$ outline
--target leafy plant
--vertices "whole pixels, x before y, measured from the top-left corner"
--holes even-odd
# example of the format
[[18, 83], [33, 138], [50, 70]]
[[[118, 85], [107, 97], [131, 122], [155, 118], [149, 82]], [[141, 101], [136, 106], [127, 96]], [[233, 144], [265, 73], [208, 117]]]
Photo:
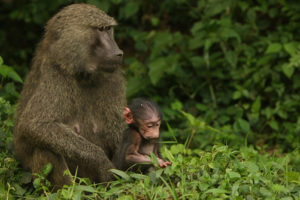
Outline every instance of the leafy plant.
[[[14, 100], [19, 97], [19, 93], [16, 90], [15, 82], [22, 83], [24, 83], [23, 82], [21, 78], [15, 71], [13, 68], [3, 64], [3, 60], [1, 56], [0, 57], [0, 73], [1, 77], [0, 84], [0, 96], [1, 96], [6, 99], [10, 100]], [[7, 79], [14, 81], [14, 82], [6, 82]]]
[[[220, 0], [206, 1], [202, 0], [172, 1], [130, 1], [118, 0], [108, 1], [84, 0], [68, 1], [56, 0], [51, 2], [45, 1], [18, 2], [4, 3], [0, 10], [4, 29], [0, 31], [2, 37], [0, 53], [9, 65], [22, 77], [28, 72], [34, 49], [42, 34], [42, 27], [50, 17], [60, 8], [71, 3], [85, 3], [94, 4], [116, 18], [119, 24], [116, 28], [116, 40], [125, 53], [125, 64], [127, 83], [127, 94], [129, 99], [135, 96], [150, 96], [163, 107], [166, 122], [174, 128], [174, 132], [180, 141], [184, 142], [186, 138], [180, 135], [180, 131], [186, 124], [182, 115], [168, 106], [179, 101], [182, 105], [182, 110], [202, 120], [207, 125], [224, 130], [225, 135], [216, 137], [215, 139], [247, 137], [247, 142], [256, 145], [282, 146], [286, 151], [290, 151], [299, 146], [299, 102], [299, 74], [300, 40], [299, 35], [300, 3], [295, 1], [255, 1]], [[0, 91], [6, 98], [14, 102], [21, 87], [16, 76], [6, 72], [13, 69], [5, 67], [5, 77]], [[20, 31], [16, 31], [10, 27], [18, 27]], [[26, 30], [23, 35], [19, 33], [22, 29]], [[210, 144], [215, 143], [211, 139]]]
[[[102, 183], [96, 187], [91, 185], [95, 190], [84, 198], [91, 199], [97, 194], [100, 199], [165, 199], [169, 198], [176, 199], [214, 199], [218, 198], [225, 199], [256, 199], [260, 198], [265, 199], [279, 199], [283, 198], [288, 199], [299, 198], [300, 175], [298, 171], [294, 171], [294, 166], [290, 165], [291, 159], [289, 155], [281, 157], [271, 157], [266, 154], [261, 155], [251, 147], [242, 147], [238, 150], [234, 150], [225, 145], [215, 145], [210, 152], [199, 150], [186, 149], [183, 144], [172, 145], [169, 149], [163, 148], [163, 154], [166, 159], [171, 161], [173, 165], [163, 169], [158, 168], [146, 175], [130, 172], [125, 172], [117, 170], [111, 170], [118, 176], [117, 180], [110, 183], [109, 188]], [[66, 187], [57, 193], [60, 194], [69, 187]]]

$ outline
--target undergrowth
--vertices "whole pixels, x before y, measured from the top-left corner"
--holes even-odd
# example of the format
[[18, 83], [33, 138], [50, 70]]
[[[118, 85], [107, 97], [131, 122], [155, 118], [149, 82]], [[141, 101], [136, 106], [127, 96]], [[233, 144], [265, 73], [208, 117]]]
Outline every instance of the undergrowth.
[[300, 176], [299, 167], [300, 154], [298, 150], [285, 155], [277, 155], [261, 154], [252, 147], [242, 147], [237, 150], [232, 149], [227, 146], [220, 144], [213, 146], [211, 151], [205, 151], [198, 149], [186, 149], [184, 145], [180, 144], [175, 144], [169, 148], [163, 147], [163, 153], [164, 157], [172, 162], [172, 166], [162, 169], [157, 169], [145, 175], [137, 173], [112, 170], [115, 174], [116, 180], [109, 183], [95, 184], [91, 184], [88, 179], [74, 177], [74, 181], [70, 186], [66, 186], [56, 192], [51, 192], [51, 188], [49, 182], [44, 178], [51, 170], [51, 166], [45, 166], [43, 170], [32, 183], [32, 175], [20, 169], [14, 157], [8, 157], [6, 153], [1, 153], [0, 172], [1, 176], [0, 183], [0, 199], [74, 199], [169, 199], [250, 199], [276, 199], [291, 200], [300, 198]]
[[[300, 198], [300, 153], [299, 148], [285, 155], [279, 151], [265, 153], [264, 149], [255, 148], [251, 146], [243, 145], [233, 148], [223, 144], [216, 144], [209, 149], [203, 150], [199, 148], [189, 149], [189, 143], [195, 136], [191, 133], [185, 144], [176, 144], [163, 146], [162, 152], [165, 159], [171, 161], [172, 165], [164, 169], [157, 169], [145, 175], [137, 173], [112, 170], [116, 177], [115, 181], [99, 184], [92, 184], [87, 178], [78, 178], [75, 173], [73, 183], [55, 192], [51, 191], [51, 186], [45, 177], [51, 172], [52, 168], [51, 164], [46, 165], [39, 174], [32, 174], [22, 169], [14, 156], [12, 145], [12, 130], [13, 124], [12, 116], [15, 108], [0, 96], [0, 193], [0, 199], [10, 200], [15, 199], [109, 199], [227, 199], [245, 199], [249, 200], [256, 199], [274, 199], [291, 200]], [[184, 113], [187, 117], [193, 132], [199, 121]], [[214, 129], [202, 123], [204, 129]], [[217, 131], [222, 134], [221, 130], [212, 130]], [[168, 132], [172, 132], [170, 126]]]

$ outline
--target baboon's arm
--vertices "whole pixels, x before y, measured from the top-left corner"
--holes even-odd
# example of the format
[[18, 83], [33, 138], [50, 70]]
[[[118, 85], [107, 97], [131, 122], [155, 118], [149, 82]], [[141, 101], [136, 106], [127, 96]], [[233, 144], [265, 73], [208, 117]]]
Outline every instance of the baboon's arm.
[[[23, 137], [30, 143], [35, 146], [48, 149], [55, 153], [63, 156], [68, 159], [72, 160], [77, 161], [83, 164], [102, 167], [101, 166], [102, 163], [107, 163], [109, 166], [111, 162], [107, 157], [102, 149], [98, 146], [90, 142], [83, 137], [75, 133], [73, 129], [61, 123], [53, 122], [35, 122], [35, 123], [26, 121], [28, 122], [25, 124], [20, 123], [18, 129], [23, 130]], [[112, 163], [110, 167], [113, 167]]]

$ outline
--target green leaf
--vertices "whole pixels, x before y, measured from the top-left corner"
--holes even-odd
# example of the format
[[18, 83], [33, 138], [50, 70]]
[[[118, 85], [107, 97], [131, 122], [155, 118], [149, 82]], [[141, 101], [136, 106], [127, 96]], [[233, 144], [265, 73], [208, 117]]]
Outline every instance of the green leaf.
[[4, 76], [2, 77], [7, 77], [8, 74], [11, 69], [10, 67], [3, 65], [2, 67], [1, 65], [0, 71], [0, 75]]
[[201, 35], [199, 36], [195, 36], [191, 38], [188, 42], [189, 42], [188, 45], [189, 49], [192, 50], [202, 47], [204, 43], [203, 38]]
[[198, 103], [197, 102], [196, 107], [199, 111], [204, 111], [208, 110], [208, 106], [204, 104]]
[[176, 159], [174, 157], [171, 152], [172, 151], [169, 151], [164, 145], [164, 151], [163, 151], [166, 158], [170, 160], [172, 162]]
[[42, 175], [45, 177], [52, 171], [53, 167], [51, 163], [49, 163], [45, 165], [42, 169]]
[[268, 118], [266, 119], [270, 119], [274, 114], [273, 108], [272, 110], [270, 107], [268, 107], [266, 108], [261, 112]]
[[223, 194], [228, 193], [228, 191], [223, 189], [214, 188], [212, 189], [207, 190], [204, 194], [211, 193], [215, 195], [218, 194]]
[[151, 19], [151, 23], [153, 26], [157, 26], [158, 25], [160, 21], [159, 18], [156, 17], [152, 17]]
[[134, 198], [132, 196], [128, 195], [123, 195], [117, 198], [119, 200], [133, 200]]
[[120, 170], [114, 169], [110, 169], [110, 171], [119, 176], [128, 181], [131, 179], [129, 175], [125, 172]]
[[83, 191], [92, 193], [96, 193], [97, 191], [94, 187], [90, 186], [80, 185], [76, 185], [75, 188], [75, 190], [79, 191]]
[[272, 196], [272, 193], [264, 187], [261, 187], [260, 189], [260, 193], [264, 196]]
[[269, 122], [270, 127], [275, 130], [278, 131], [279, 130], [279, 126], [277, 122], [278, 121], [273, 120]]
[[237, 121], [239, 126], [240, 127], [242, 131], [246, 133], [250, 131], [250, 127], [249, 122], [243, 119], [239, 118]]
[[241, 177], [241, 175], [237, 172], [232, 171], [232, 170], [227, 168], [226, 170], [226, 174], [228, 174], [230, 179], [242, 178]]
[[19, 97], [19, 94], [16, 90], [15, 84], [12, 82], [8, 83], [5, 85], [5, 91], [9, 94], [16, 97]]
[[205, 11], [205, 15], [210, 16], [211, 16], [211, 17], [216, 15], [219, 14], [226, 9], [228, 2], [226, 1], [214, 1], [219, 3], [209, 4], [208, 2], [207, 7]]
[[281, 52], [282, 46], [280, 43], [273, 43], [269, 45], [265, 53], [268, 54], [274, 53], [278, 53], [280, 50]]
[[19, 75], [14, 71], [10, 71], [7, 76], [15, 81], [22, 83], [23, 83], [23, 81]]
[[239, 35], [235, 30], [227, 28], [223, 28], [221, 31], [220, 36], [221, 34], [221, 37], [227, 40], [230, 38], [235, 38], [239, 41], [237, 42], [241, 42], [241, 39]]
[[241, 185], [239, 188], [239, 191], [243, 194], [248, 194], [250, 191], [249, 185], [243, 184], [245, 185]]
[[[147, 82], [143, 80], [145, 79], [144, 78], [140, 76], [131, 76], [133, 77], [129, 77], [127, 81], [127, 85], [128, 85], [126, 89], [126, 93], [128, 97], [134, 96], [137, 93], [142, 90], [147, 86]], [[149, 85], [149, 80], [148, 83]]]
[[23, 188], [18, 184], [14, 184], [13, 187], [14, 185], [15, 191], [16, 194], [21, 196], [25, 194], [26, 190]]
[[155, 171], [155, 176], [158, 178], [162, 176], [163, 170], [164, 169], [159, 169]]
[[204, 58], [199, 56], [193, 56], [195, 57], [191, 57], [190, 60], [191, 62], [194, 67], [200, 69], [198, 68], [202, 68], [200, 67], [205, 65], [205, 63]]
[[273, 184], [271, 188], [273, 189], [271, 190], [277, 193], [283, 192], [283, 193], [287, 192], [287, 189], [282, 185], [277, 184]]
[[123, 9], [124, 10], [124, 14], [123, 12], [125, 18], [127, 19], [134, 15], [138, 12], [139, 8], [139, 4], [137, 2], [133, 2], [129, 1], [128, 2]]
[[164, 58], [159, 58], [149, 63], [149, 74], [148, 72], [151, 81], [153, 85], [156, 85], [158, 82], [163, 76], [165, 69], [166, 67], [167, 69], [167, 64]]
[[279, 200], [293, 200], [293, 198], [291, 197], [284, 197]]
[[174, 110], [182, 110], [183, 106], [181, 102], [180, 101], [176, 101], [171, 104], [171, 108]]
[[235, 100], [241, 98], [242, 94], [240, 91], [236, 91], [233, 93], [233, 97], [231, 97]]
[[176, 145], [172, 145], [170, 149], [171, 153], [174, 155], [181, 153], [183, 153], [185, 149], [184, 145], [182, 144], [178, 144]]
[[131, 177], [138, 180], [144, 180], [150, 177], [147, 176], [142, 174], [133, 173], [129, 175], [131, 176], [129, 177]]
[[251, 111], [254, 113], [258, 113], [260, 111], [261, 105], [261, 98], [262, 97], [258, 96], [253, 103], [251, 107]]
[[156, 155], [152, 152], [150, 152], [150, 159], [155, 166], [158, 167], [158, 159]]
[[283, 66], [282, 64], [282, 69], [285, 75], [289, 78], [291, 78], [294, 73], [294, 67], [292, 65], [288, 64], [284, 64]]
[[23, 81], [19, 75], [15, 72], [13, 68], [5, 65], [2, 65], [0, 68], [0, 74], [4, 77], [8, 77], [14, 80], [15, 81], [22, 83], [23, 83]]
[[41, 183], [41, 179], [40, 178], [36, 178], [33, 182], [34, 189], [35, 188], [36, 188], [40, 187]]
[[287, 178], [289, 182], [294, 183], [300, 184], [300, 173], [299, 173], [295, 171], [290, 171], [288, 172], [287, 173]]
[[237, 54], [236, 56], [235, 52], [231, 51], [226, 51], [225, 53], [225, 57], [228, 62], [231, 66], [231, 67], [235, 68], [237, 64], [237, 59], [238, 61]]
[[228, 146], [223, 145], [221, 146], [215, 145], [214, 144], [213, 149], [215, 149], [216, 152], [223, 152], [221, 153], [228, 151]]
[[234, 196], [238, 196], [239, 192], [238, 194], [238, 190], [240, 185], [240, 181], [237, 181], [233, 184], [232, 189], [231, 195]]
[[287, 112], [283, 110], [280, 110], [276, 113], [283, 119], [287, 119], [288, 117], [288, 116]]
[[197, 21], [199, 22], [194, 23], [191, 29], [190, 30], [193, 36], [194, 34], [195, 36], [200, 32], [204, 25], [202, 21]]
[[31, 182], [32, 178], [32, 173], [28, 172], [23, 172], [21, 178], [19, 179], [19, 183], [22, 184], [27, 184]]
[[0, 175], [3, 174], [4, 174], [9, 170], [6, 168], [0, 168]]
[[0, 67], [3, 63], [3, 60], [1, 56], [0, 57]]
[[259, 170], [259, 168], [255, 163], [251, 162], [245, 162], [245, 166], [246, 166], [249, 172], [249, 173], [253, 173], [254, 174], [258, 172]]
[[228, 172], [229, 177], [232, 179], [237, 178], [241, 178], [241, 175], [239, 173], [235, 172]]
[[160, 52], [167, 47], [172, 45], [174, 41], [173, 34], [168, 31], [159, 31], [161, 32], [157, 32], [155, 35], [154, 48], [155, 46], [154, 52]]
[[212, 38], [209, 38], [205, 39], [204, 44], [204, 51], [207, 53], [212, 45], [219, 42], [219, 39], [211, 37]]
[[51, 195], [47, 196], [47, 200], [57, 200], [58, 198], [58, 193], [52, 193], [54, 194], [49, 194]]
[[196, 120], [194, 116], [189, 113], [183, 112], [185, 111], [180, 111], [188, 120], [191, 125], [194, 126], [196, 124]]
[[292, 56], [296, 54], [297, 52], [297, 51], [299, 44], [296, 42], [291, 42], [289, 43], [285, 43], [283, 46], [285, 51], [287, 52]]

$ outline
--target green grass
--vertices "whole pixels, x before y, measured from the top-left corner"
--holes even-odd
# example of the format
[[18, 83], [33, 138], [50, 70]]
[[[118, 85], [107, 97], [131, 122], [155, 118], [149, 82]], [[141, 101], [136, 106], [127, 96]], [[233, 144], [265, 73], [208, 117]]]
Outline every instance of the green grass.
[[[93, 184], [87, 179], [74, 176], [74, 181], [70, 186], [66, 186], [56, 192], [51, 192], [49, 181], [45, 178], [52, 168], [51, 163], [45, 166], [40, 174], [35, 174], [35, 179], [33, 180], [32, 174], [21, 169], [13, 154], [12, 143], [12, 135], [14, 107], [0, 97], [0, 200], [23, 199], [72, 199], [76, 200], [85, 199], [119, 199], [123, 200], [138, 199], [207, 199], [250, 200], [254, 199], [295, 200], [300, 199], [300, 148], [288, 153], [283, 154], [280, 150], [267, 151], [259, 147], [254, 147], [238, 143], [237, 147], [231, 147], [221, 144], [217, 144], [213, 146], [206, 145], [206, 150], [199, 148], [188, 148], [192, 141], [194, 147], [200, 146], [204, 135], [192, 135], [200, 128], [213, 128], [204, 124], [190, 115], [186, 115], [190, 123], [189, 129], [191, 134], [185, 145], [178, 143], [170, 126], [168, 131], [173, 136], [176, 143], [170, 146], [163, 146], [162, 153], [165, 159], [171, 161], [172, 165], [164, 169], [157, 168], [146, 175], [116, 170], [112, 170], [116, 177], [115, 181], [99, 184]], [[221, 130], [217, 130], [220, 135], [224, 134]]]
[[284, 155], [271, 156], [266, 153], [260, 153], [252, 147], [242, 147], [237, 150], [232, 149], [224, 145], [216, 145], [212, 147], [211, 151], [205, 151], [198, 149], [187, 149], [181, 144], [177, 144], [163, 149], [163, 154], [166, 159], [172, 161], [172, 166], [162, 169], [157, 169], [146, 175], [136, 173], [113, 170], [117, 177], [116, 181], [103, 184], [91, 184], [88, 179], [74, 178], [78, 181], [69, 186], [66, 186], [55, 193], [51, 193], [48, 181], [43, 178], [52, 168], [47, 165], [32, 185], [31, 175], [17, 168], [17, 163], [13, 157], [9, 158], [5, 153], [1, 153], [0, 172], [1, 176], [0, 183], [0, 199], [17, 199], [21, 198], [32, 199], [124, 199], [237, 199], [278, 199], [287, 200], [300, 199], [300, 175], [299, 170], [300, 154], [298, 150], [288, 154]]

